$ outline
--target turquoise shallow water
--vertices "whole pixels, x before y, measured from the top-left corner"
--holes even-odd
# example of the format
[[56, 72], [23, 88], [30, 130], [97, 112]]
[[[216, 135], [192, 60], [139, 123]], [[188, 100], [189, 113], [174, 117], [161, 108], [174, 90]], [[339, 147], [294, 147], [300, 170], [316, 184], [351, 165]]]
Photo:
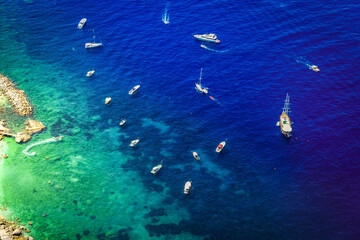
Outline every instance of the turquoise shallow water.
[[[296, 2], [262, 1], [258, 3], [226, 1], [187, 2], [123, 1], [118, 3], [90, 1], [4, 1], [0, 3], [0, 72], [14, 80], [27, 94], [34, 107], [34, 119], [43, 123], [48, 130], [34, 136], [29, 143], [18, 145], [11, 139], [4, 140], [0, 149], [10, 156], [1, 162], [1, 205], [7, 206], [10, 217], [19, 217], [22, 222], [33, 221], [32, 232], [36, 239], [353, 239], [360, 235], [358, 227], [359, 168], [358, 113], [359, 73], [357, 69], [359, 55], [357, 14], [360, 7], [357, 3], [314, 2], [306, 5]], [[276, 126], [287, 91], [291, 97], [294, 132], [291, 140], [283, 138]], [[26, 119], [14, 115], [7, 101], [0, 97], [0, 119], [5, 119], [13, 131], [19, 130]], [[207, 44], [213, 51], [204, 50], [192, 37], [193, 33], [216, 32], [222, 40], [220, 45]], [[203, 66], [203, 83], [217, 101], [196, 93], [193, 86]], [[33, 157], [21, 153], [28, 145], [62, 135], [62, 141], [35, 146], [28, 152], [37, 152]], [[84, 50], [84, 43], [92, 40], [93, 33], [105, 44], [102, 49]], [[182, 195], [183, 185], [188, 179], [193, 182], [193, 193], [189, 196]], [[151, 176], [150, 169], [164, 160], [164, 167], [157, 176]], [[217, 144], [228, 138], [227, 146], [219, 156], [214, 150]], [[167, 6], [171, 24], [164, 25], [160, 17]], [[76, 29], [77, 21], [86, 16], [88, 21], [83, 30]], [[141, 84], [141, 89], [135, 96], [126, 94], [135, 84]], [[141, 142], [133, 149], [128, 146], [130, 141], [139, 137]], [[202, 161], [193, 161], [191, 151], [198, 151]], [[310, 64], [319, 65], [320, 73], [307, 69]], [[86, 72], [95, 68], [96, 72], [91, 79], [85, 77]], [[128, 120], [121, 129], [118, 123], [123, 116]], [[103, 102], [108, 95], [113, 98], [108, 106]]]

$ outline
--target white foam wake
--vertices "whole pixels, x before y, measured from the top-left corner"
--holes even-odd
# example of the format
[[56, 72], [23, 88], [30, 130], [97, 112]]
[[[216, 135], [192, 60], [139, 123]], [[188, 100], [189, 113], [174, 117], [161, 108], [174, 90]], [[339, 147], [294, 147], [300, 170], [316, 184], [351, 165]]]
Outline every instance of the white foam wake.
[[162, 15], [162, 20], [165, 24], [169, 24], [170, 23], [169, 18], [169, 16], [167, 8], [165, 8], [164, 13]]
[[314, 65], [309, 62], [311, 61], [309, 61], [303, 57], [299, 56], [298, 56], [295, 58], [296, 62], [297, 62], [301, 64], [303, 64], [309, 68], [310, 70], [312, 65]]
[[47, 143], [54, 142], [61, 140], [62, 137], [55, 137], [48, 139], [32, 144], [25, 148], [22, 152], [27, 155], [29, 156], [33, 156], [36, 155], [36, 152], [33, 152], [29, 153], [28, 150], [29, 150], [33, 147], [39, 145]]
[[227, 50], [220, 51], [218, 50], [212, 49], [202, 44], [201, 46], [200, 44], [201, 47], [207, 50], [215, 52], [222, 53], [229, 51]]

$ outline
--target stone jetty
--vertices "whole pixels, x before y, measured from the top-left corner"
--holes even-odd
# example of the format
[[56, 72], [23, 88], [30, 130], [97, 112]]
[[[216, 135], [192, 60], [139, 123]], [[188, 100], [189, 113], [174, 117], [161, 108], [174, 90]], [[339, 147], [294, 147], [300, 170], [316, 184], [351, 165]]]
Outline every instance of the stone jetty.
[[0, 89], [8, 99], [14, 108], [15, 112], [21, 116], [28, 116], [32, 115], [33, 111], [33, 109], [26, 97], [25, 92], [21, 90], [16, 88], [14, 83], [8, 78], [7, 77], [0, 74]]

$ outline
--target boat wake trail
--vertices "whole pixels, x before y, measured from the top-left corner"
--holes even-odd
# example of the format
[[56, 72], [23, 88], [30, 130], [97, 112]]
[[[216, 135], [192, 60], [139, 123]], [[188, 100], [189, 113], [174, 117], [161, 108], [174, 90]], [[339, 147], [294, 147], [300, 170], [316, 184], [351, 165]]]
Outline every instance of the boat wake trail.
[[165, 24], [169, 24], [170, 23], [169, 18], [168, 10], [168, 6], [166, 6], [166, 7], [163, 14], [162, 15], [162, 20]]
[[22, 152], [27, 155], [29, 156], [33, 156], [37, 153], [35, 152], [29, 153], [28, 150], [29, 150], [33, 147], [39, 145], [52, 142], [60, 141], [62, 138], [62, 136], [58, 137], [55, 137], [48, 139], [32, 144], [25, 148]]
[[201, 46], [200, 44], [201, 47], [207, 50], [219, 53], [223, 53], [229, 51], [227, 50], [220, 51], [218, 50], [212, 49], [202, 44]]
[[310, 69], [313, 69], [310, 67], [314, 65], [312, 64], [308, 61], [308, 60], [303, 57], [299, 56], [295, 56], [295, 58], [296, 62], [297, 62], [306, 66]]

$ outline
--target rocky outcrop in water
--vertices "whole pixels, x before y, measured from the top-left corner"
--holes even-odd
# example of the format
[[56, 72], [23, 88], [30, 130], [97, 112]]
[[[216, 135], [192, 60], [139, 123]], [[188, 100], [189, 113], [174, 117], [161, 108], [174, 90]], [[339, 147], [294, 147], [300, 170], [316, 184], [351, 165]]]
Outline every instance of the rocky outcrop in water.
[[5, 126], [5, 122], [4, 120], [0, 120], [0, 139], [5, 136], [15, 137], [15, 141], [19, 143], [24, 142], [26, 142], [30, 140], [32, 135], [36, 133], [38, 133], [42, 131], [47, 128], [40, 122], [38, 122], [34, 120], [28, 119], [24, 124], [25, 126], [25, 130], [17, 133], [16, 135], [12, 133], [11, 133], [10, 129]]
[[32, 115], [33, 111], [33, 109], [29, 101], [28, 101], [24, 91], [17, 89], [12, 81], [8, 78], [0, 74], [0, 89], [8, 99], [14, 108], [15, 112], [21, 116], [28, 116]]
[[25, 131], [19, 132], [17, 133], [15, 137], [15, 141], [19, 143], [21, 142], [25, 142], [29, 140], [30, 140], [32, 134], [38, 133], [42, 131], [46, 128], [41, 122], [38, 122], [34, 120], [30, 120], [30, 119], [25, 122]]
[[33, 240], [33, 238], [24, 234], [25, 231], [27, 233], [31, 231], [29, 230], [24, 226], [19, 225], [19, 223], [15, 223], [14, 221], [7, 221], [4, 217], [0, 216], [0, 239], [3, 240], [16, 240], [14, 239], [21, 240]]

